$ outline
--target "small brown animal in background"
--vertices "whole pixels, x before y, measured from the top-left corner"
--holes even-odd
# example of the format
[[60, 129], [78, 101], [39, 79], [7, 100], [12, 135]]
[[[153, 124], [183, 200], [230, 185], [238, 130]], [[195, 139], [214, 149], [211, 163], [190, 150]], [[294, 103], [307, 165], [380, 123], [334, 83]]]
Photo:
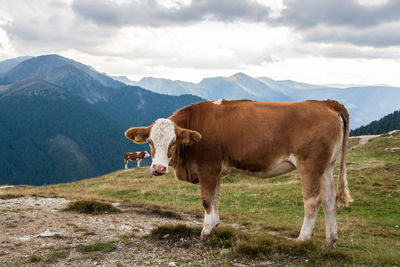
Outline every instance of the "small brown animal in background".
[[125, 169], [126, 170], [128, 169], [127, 164], [128, 166], [128, 161], [137, 161], [137, 167], [140, 167], [140, 162], [145, 158], [150, 156], [148, 152], [146, 151], [142, 152], [128, 152], [124, 153]]

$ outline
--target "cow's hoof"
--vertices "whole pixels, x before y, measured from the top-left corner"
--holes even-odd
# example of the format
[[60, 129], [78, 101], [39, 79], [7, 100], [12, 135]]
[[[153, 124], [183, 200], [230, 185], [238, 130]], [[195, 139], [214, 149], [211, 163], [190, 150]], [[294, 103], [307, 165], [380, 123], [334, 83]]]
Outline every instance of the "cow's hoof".
[[334, 243], [337, 241], [337, 238], [335, 239], [326, 240], [324, 244], [323, 243], [322, 248], [333, 248]]
[[209, 238], [211, 234], [212, 229], [210, 228], [203, 228], [203, 229], [200, 236], [200, 240], [203, 241]]
[[204, 241], [208, 239], [210, 236], [210, 234], [205, 234], [201, 233], [200, 237], [200, 241]]

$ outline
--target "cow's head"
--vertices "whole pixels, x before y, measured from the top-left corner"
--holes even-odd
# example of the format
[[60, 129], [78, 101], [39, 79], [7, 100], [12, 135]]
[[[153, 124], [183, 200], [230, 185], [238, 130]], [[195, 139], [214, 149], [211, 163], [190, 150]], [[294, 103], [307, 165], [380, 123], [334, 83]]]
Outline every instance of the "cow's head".
[[195, 131], [178, 127], [175, 123], [168, 119], [158, 119], [151, 125], [147, 127], [137, 127], [128, 129], [125, 133], [125, 136], [136, 143], [144, 143], [149, 142], [152, 156], [152, 163], [150, 169], [151, 175], [162, 175], [168, 172], [168, 166], [175, 155], [178, 147], [181, 145], [191, 145], [201, 140], [201, 134]]

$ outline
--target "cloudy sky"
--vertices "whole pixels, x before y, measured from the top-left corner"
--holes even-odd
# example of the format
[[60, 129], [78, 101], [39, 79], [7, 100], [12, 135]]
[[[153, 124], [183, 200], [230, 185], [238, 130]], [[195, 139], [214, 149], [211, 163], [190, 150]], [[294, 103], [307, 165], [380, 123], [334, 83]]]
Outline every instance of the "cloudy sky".
[[56, 53], [92, 66], [98, 70], [113, 75], [125, 75], [134, 80], [149, 76], [197, 82], [206, 77], [229, 76], [237, 72], [243, 72], [254, 77], [265, 76], [275, 79], [291, 79], [310, 83], [323, 84], [341, 83], [348, 84], [387, 84], [400, 86], [400, 1], [396, 0], [113, 0], [0, 0], [0, 60], [18, 56]]

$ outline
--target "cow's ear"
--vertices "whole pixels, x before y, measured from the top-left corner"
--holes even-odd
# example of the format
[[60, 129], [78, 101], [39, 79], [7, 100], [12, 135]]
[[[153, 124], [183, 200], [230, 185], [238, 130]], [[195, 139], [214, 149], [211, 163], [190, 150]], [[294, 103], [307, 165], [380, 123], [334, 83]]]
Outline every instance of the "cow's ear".
[[184, 145], [191, 145], [195, 143], [200, 141], [202, 137], [200, 133], [196, 131], [191, 130], [182, 128], [176, 126], [176, 131], [177, 137], [180, 143], [181, 143]]
[[136, 127], [128, 129], [125, 133], [125, 136], [129, 139], [135, 142], [140, 144], [142, 143], [146, 143], [150, 133], [151, 126], [147, 126], [149, 127]]

